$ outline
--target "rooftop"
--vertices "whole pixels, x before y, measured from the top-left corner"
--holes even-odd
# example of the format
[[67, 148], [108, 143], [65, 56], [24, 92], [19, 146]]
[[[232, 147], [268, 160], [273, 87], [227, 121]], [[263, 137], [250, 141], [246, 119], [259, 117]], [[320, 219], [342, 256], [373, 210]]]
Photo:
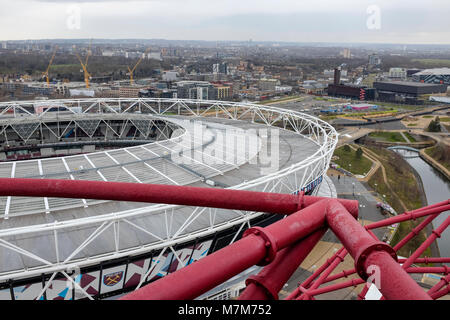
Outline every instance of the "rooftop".
[[435, 68], [433, 69], [427, 69], [414, 74], [419, 76], [422, 75], [450, 75], [450, 68]]
[[419, 87], [432, 87], [440, 84], [424, 83], [420, 82], [404, 81], [376, 81], [375, 83], [374, 81], [374, 85], [377, 83], [387, 84], [396, 85], [406, 86]]

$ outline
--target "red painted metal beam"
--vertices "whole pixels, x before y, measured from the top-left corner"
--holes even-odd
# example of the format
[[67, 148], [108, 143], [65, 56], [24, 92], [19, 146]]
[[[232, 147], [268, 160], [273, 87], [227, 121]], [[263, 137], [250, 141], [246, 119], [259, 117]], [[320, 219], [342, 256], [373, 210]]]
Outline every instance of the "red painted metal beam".
[[435, 240], [441, 236], [441, 235], [450, 224], [450, 217], [449, 215], [439, 227], [432, 231], [432, 233], [419, 247], [404, 263], [402, 266], [405, 269], [412, 265], [415, 260], [432, 244]]
[[[299, 195], [270, 193], [224, 189], [166, 185], [158, 185], [131, 183], [73, 180], [28, 179], [12, 178], [0, 178], [0, 196], [58, 197], [63, 198], [89, 199], [123, 201], [153, 203], [206, 207], [273, 213], [284, 214], [290, 214], [326, 198]], [[358, 215], [358, 202], [354, 200], [341, 199], [337, 200], [344, 205], [354, 217]]]
[[121, 300], [192, 300], [252, 266], [257, 264], [266, 257], [267, 250], [265, 238], [255, 235], [251, 235], [234, 243], [183, 268], [141, 288], [121, 298]]
[[449, 274], [450, 272], [450, 267], [444, 266], [440, 267], [410, 267], [405, 270], [409, 273], [440, 273]]
[[256, 264], [264, 265], [273, 261], [278, 251], [285, 248], [325, 226], [325, 213], [330, 200], [322, 200], [265, 228], [252, 228], [246, 231], [242, 239], [169, 275], [133, 292], [122, 298], [126, 300], [191, 300], [206, 292], [252, 266]]
[[360, 279], [351, 279], [347, 281], [327, 286], [326, 287], [318, 288], [312, 290], [308, 290], [308, 294], [311, 296], [314, 296], [322, 294], [339, 290], [353, 286], [354, 287], [365, 283], [365, 280], [358, 278]]
[[294, 290], [286, 299], [287, 300], [292, 300], [297, 298], [303, 291], [303, 294], [314, 280], [315, 279], [320, 276], [320, 274], [326, 270], [326, 268], [332, 264], [345, 249], [346, 248], [342, 247], [329, 259], [320, 267], [309, 277]]
[[384, 297], [390, 300], [427, 300], [432, 299], [407, 273], [397, 262], [395, 252], [391, 247], [384, 243], [376, 240], [349, 214], [343, 206], [335, 202], [334, 205], [330, 206], [326, 216], [329, 226], [340, 240], [344, 246], [355, 260], [355, 268], [362, 279], [368, 279], [367, 270], [369, 266], [375, 266], [379, 269], [380, 291]]
[[441, 213], [436, 213], [429, 216], [422, 222], [416, 227], [405, 237], [394, 246], [394, 250], [397, 252], [409, 241], [413, 238], [418, 235], [421, 230], [422, 230], [437, 217]]
[[431, 295], [437, 292], [445, 286], [447, 285], [448, 287], [450, 284], [450, 275], [448, 275], [447, 276], [440, 278], [442, 279], [427, 292]]
[[372, 229], [389, 226], [393, 224], [402, 222], [410, 220], [414, 220], [419, 218], [437, 213], [439, 213], [450, 210], [450, 200], [447, 200], [427, 207], [404, 213], [387, 219], [372, 223], [366, 226], [366, 229]]
[[[353, 267], [353, 269], [345, 270], [343, 271], [328, 277], [324, 280], [324, 284], [325, 283], [337, 280], [341, 278], [347, 277], [352, 275], [356, 273], [356, 271]], [[419, 258], [414, 261], [414, 263], [423, 263], [427, 264], [442, 263], [450, 263], [450, 258], [430, 258], [427, 257], [423, 258]], [[436, 270], [440, 270], [443, 274], [446, 267], [449, 271], [450, 274], [450, 270], [448, 267], [444, 266], [445, 267], [429, 267], [432, 268], [443, 268], [441, 269], [436, 269], [434, 270], [436, 271], [428, 271], [431, 272], [437, 272]], [[397, 259], [400, 264], [404, 263], [407, 259], [403, 258], [401, 259]], [[406, 270], [409, 274], [412, 270], [416, 270], [413, 268], [409, 268]]]
[[243, 293], [240, 295], [239, 300], [277, 300], [279, 291], [283, 288], [283, 286], [289, 279], [306, 257], [319, 241], [327, 230], [326, 228], [322, 228], [297, 243], [286, 248], [280, 251], [273, 262], [267, 266], [256, 275], [249, 277], [246, 282], [247, 286]]
[[312, 292], [318, 288], [324, 281], [335, 269], [340, 263], [344, 261], [345, 256], [349, 253], [344, 249], [338, 254], [336, 259], [332, 262], [330, 264], [321, 274], [316, 281], [312, 284], [310, 288], [306, 289], [300, 296], [295, 299], [298, 300], [308, 300], [315, 295], [310, 292]]

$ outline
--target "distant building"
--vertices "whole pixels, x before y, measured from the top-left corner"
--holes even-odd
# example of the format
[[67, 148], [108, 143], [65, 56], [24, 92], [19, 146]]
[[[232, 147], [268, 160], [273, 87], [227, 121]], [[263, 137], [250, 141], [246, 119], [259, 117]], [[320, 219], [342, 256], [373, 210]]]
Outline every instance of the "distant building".
[[407, 77], [409, 78], [413, 76], [415, 74], [423, 70], [421, 69], [408, 69], [407, 72]]
[[213, 74], [217, 74], [221, 73], [224, 74], [228, 74], [228, 67], [227, 63], [219, 63], [217, 64], [213, 64]]
[[215, 74], [219, 73], [219, 66], [221, 65], [217, 64], [213, 64], [213, 73]]
[[418, 104], [422, 103], [425, 98], [424, 95], [432, 94], [437, 93], [445, 93], [447, 90], [447, 85], [441, 84], [432, 84], [416, 82], [398, 81], [381, 81], [379, 82], [374, 82], [373, 86], [377, 91], [378, 99], [383, 101], [402, 102], [413, 104]]
[[303, 82], [299, 89], [301, 93], [314, 94], [321, 94], [325, 93], [326, 87], [327, 87], [326, 84], [321, 83], [315, 80], [307, 80]]
[[347, 49], [342, 49], [344, 50], [340, 52], [340, 54], [343, 58], [350, 59], [351, 57], [351, 53], [350, 49], [346, 48]]
[[52, 87], [42, 86], [28, 85], [24, 85], [22, 89], [22, 94], [25, 95], [32, 95], [49, 96], [53, 94], [55, 89]]
[[[325, 69], [323, 72], [324, 76], [333, 77], [334, 73], [334, 70], [332, 69]], [[348, 73], [348, 71], [346, 70], [341, 70], [341, 76], [343, 77], [347, 77]]]
[[114, 56], [114, 51], [110, 50], [106, 50], [102, 52], [102, 56], [110, 57]]
[[161, 52], [151, 52], [147, 54], [147, 59], [152, 59], [156, 60], [161, 61], [163, 60], [161, 54]]
[[259, 82], [258, 86], [261, 91], [275, 91], [276, 87], [281, 85], [279, 84], [281, 84], [279, 80], [277, 79], [261, 79]]
[[178, 79], [178, 72], [174, 71], [164, 71], [162, 75], [162, 80], [165, 81], [177, 81]]
[[177, 97], [181, 99], [186, 99], [207, 100], [214, 100], [215, 94], [215, 90], [214, 86], [210, 83], [205, 81], [181, 81], [176, 83], [177, 89]]
[[276, 92], [283, 92], [283, 93], [287, 92], [291, 92], [293, 88], [291, 87], [293, 86], [276, 86], [275, 89]]
[[232, 94], [232, 88], [229, 86], [214, 86], [214, 100], [228, 100], [231, 98]]
[[381, 65], [382, 61], [378, 54], [370, 54], [369, 57], [368, 62], [370, 66], [377, 66]]
[[122, 98], [138, 98], [139, 96], [139, 92], [144, 89], [143, 88], [135, 87], [119, 87], [119, 97]]
[[389, 78], [393, 79], [406, 80], [407, 76], [407, 70], [403, 68], [390, 68], [389, 73]]
[[427, 69], [416, 73], [412, 75], [413, 82], [414, 81], [426, 83], [443, 84], [450, 85], [450, 68], [436, 68], [434, 69]]
[[341, 97], [360, 100], [373, 100], [375, 97], [375, 90], [367, 87], [366, 86], [356, 85], [331, 84], [329, 83], [327, 92], [329, 96]]
[[8, 46], [7, 47], [7, 42], [2, 42], [2, 49], [5, 49], [6, 50]]

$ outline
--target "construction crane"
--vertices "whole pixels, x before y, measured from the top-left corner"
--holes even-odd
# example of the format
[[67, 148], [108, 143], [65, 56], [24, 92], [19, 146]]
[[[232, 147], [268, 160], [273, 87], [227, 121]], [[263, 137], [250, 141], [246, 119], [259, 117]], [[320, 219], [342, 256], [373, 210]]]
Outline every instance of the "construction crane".
[[86, 58], [84, 64], [78, 53], [75, 53], [75, 54], [79, 61], [81, 65], [84, 72], [84, 79], [86, 84], [86, 88], [90, 88], [90, 82], [91, 74], [88, 72], [87, 67], [89, 58], [92, 53], [91, 50], [92, 40], [91, 40], [89, 45], [89, 49], [88, 49]]
[[132, 85], [134, 84], [134, 80], [133, 76], [134, 72], [139, 65], [142, 61], [144, 57], [150, 50], [150, 48], [148, 48], [138, 61], [135, 66], [131, 69], [129, 66], [127, 67], [129, 72], [130, 78], [130, 85]]
[[46, 78], [47, 86], [48, 88], [50, 84], [49, 77], [49, 70], [54, 60], [56, 53], [58, 47], [56, 46], [55, 46], [52, 57], [51, 58], [48, 66], [45, 72], [44, 71], [42, 77], [44, 77]]

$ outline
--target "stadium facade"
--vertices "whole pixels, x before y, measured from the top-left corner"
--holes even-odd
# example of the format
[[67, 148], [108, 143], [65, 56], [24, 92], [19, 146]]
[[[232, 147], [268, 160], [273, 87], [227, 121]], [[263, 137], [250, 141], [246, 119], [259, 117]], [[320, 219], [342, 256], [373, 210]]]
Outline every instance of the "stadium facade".
[[[337, 133], [330, 125], [314, 117], [289, 110], [242, 103], [171, 99], [83, 99], [46, 101], [47, 107], [36, 113], [36, 107], [42, 106], [42, 101], [0, 103], [0, 126], [4, 156], [0, 165], [0, 177], [104, 181], [199, 186], [269, 192], [318, 194], [326, 187], [328, 196], [336, 196], [327, 185], [326, 171], [337, 143]], [[2, 197], [0, 201], [1, 212], [0, 247], [0, 299], [9, 300], [35, 299], [60, 300], [104, 298], [133, 290], [182, 268], [234, 242], [250, 227], [267, 225], [281, 218], [267, 213], [170, 205], [152, 205], [141, 203], [76, 199], [14, 197]], [[20, 154], [27, 154], [25, 160], [17, 161]]]

